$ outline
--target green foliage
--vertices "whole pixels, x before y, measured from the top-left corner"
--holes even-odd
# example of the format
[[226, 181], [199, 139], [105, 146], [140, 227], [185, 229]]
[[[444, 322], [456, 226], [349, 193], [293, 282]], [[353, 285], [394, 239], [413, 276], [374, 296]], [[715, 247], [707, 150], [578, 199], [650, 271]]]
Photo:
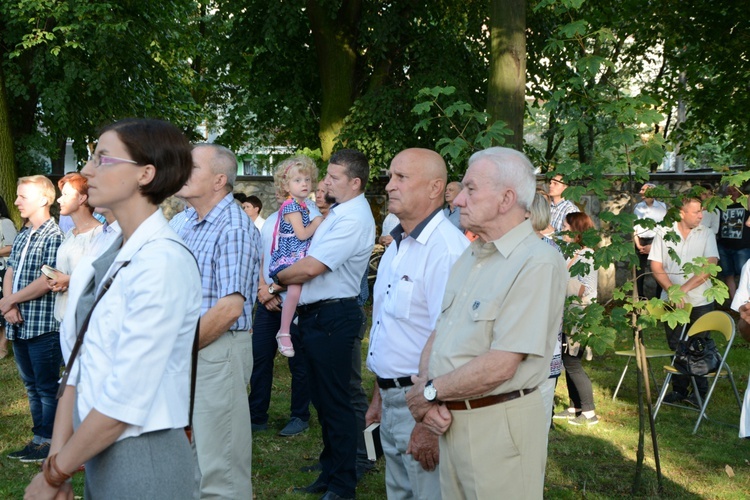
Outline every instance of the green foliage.
[[567, 336], [571, 341], [580, 343], [582, 348], [588, 346], [597, 354], [602, 354], [614, 348], [615, 341], [617, 337], [617, 331], [614, 327], [605, 324], [605, 319], [608, 315], [605, 307], [601, 304], [594, 302], [583, 308], [577, 305], [578, 297], [569, 297], [564, 319], [564, 328]]
[[[654, 9], [639, 1], [620, 2], [553, 0], [543, 0], [532, 5], [528, 22], [531, 28], [528, 39], [529, 94], [535, 98], [530, 108], [533, 129], [540, 132], [543, 140], [527, 143], [527, 151], [543, 170], [562, 175], [569, 185], [562, 196], [580, 204], [591, 196], [606, 204], [616, 192], [635, 200], [635, 192], [623, 193], [622, 188], [647, 181], [650, 173], [660, 163], [676, 141], [682, 141], [682, 147], [697, 151], [699, 146], [688, 142], [692, 131], [675, 129], [673, 115], [679, 92], [669, 49], [659, 52], [664, 43], [663, 32], [643, 20], [642, 11]], [[573, 339], [600, 352], [610, 347], [615, 336], [630, 340], [638, 327], [655, 324], [648, 311], [656, 306], [665, 310], [662, 320], [673, 326], [687, 322], [690, 316], [680, 307], [686, 294], [677, 285], [670, 287], [667, 300], [653, 299], [647, 302], [634, 297], [632, 279], [614, 289], [611, 302], [571, 308], [566, 312], [566, 331], [574, 332]], [[631, 238], [636, 221], [630, 204], [620, 210], [602, 210], [599, 214], [601, 226], [597, 235], [584, 233], [584, 245], [593, 250], [594, 270], [622, 263], [635, 266], [638, 260]], [[720, 268], [703, 257], [691, 262], [681, 262], [685, 275], [704, 274], [713, 286], [705, 293], [707, 299], [722, 302], [727, 299], [727, 287], [716, 277]], [[665, 219], [659, 225], [649, 220], [638, 223], [643, 227], [666, 231], [665, 242], [676, 242], [680, 237], [669, 229], [679, 218], [679, 199], [663, 185], [650, 190], [649, 195], [666, 201], [671, 206]], [[750, 171], [725, 177], [728, 184], [740, 186], [750, 179]], [[729, 198], [715, 196], [706, 201], [706, 208], [726, 207]], [[584, 262], [578, 262], [569, 270], [575, 275], [593, 271]], [[705, 152], [721, 153], [725, 141], [717, 139], [711, 147], [704, 146]], [[716, 168], [725, 168], [729, 155], [716, 154]], [[696, 187], [684, 194], [699, 197], [701, 189]], [[649, 20], [662, 19], [664, 13], [655, 11]], [[567, 244], [563, 251], [569, 256], [576, 246]], [[663, 129], [668, 116], [672, 121], [673, 128]], [[679, 37], [698, 42], [693, 35]]]
[[191, 133], [197, 121], [197, 108], [190, 92], [192, 76], [188, 59], [192, 56], [194, 34], [192, 30], [195, 5], [191, 0], [170, 0], [163, 2], [56, 2], [27, 0], [22, 2], [4, 2], [0, 4], [1, 65], [6, 78], [6, 90], [10, 103], [11, 125], [20, 173], [43, 171], [35, 158], [47, 156], [58, 161], [66, 139], [71, 139], [78, 158], [87, 156], [88, 143], [94, 139], [100, 126], [128, 116], [157, 117], [172, 121]]
[[[530, 4], [527, 66], [530, 77], [529, 93], [536, 99], [531, 106], [536, 128], [547, 141], [534, 146], [543, 148], [540, 155], [548, 164], [572, 155], [587, 164], [596, 155], [606, 154], [607, 142], [633, 148], [634, 160], [652, 171], [661, 163], [663, 154], [678, 145], [686, 166], [724, 168], [728, 165], [747, 162], [749, 151], [747, 141], [750, 122], [744, 113], [736, 112], [750, 105], [746, 84], [750, 75], [747, 38], [750, 34], [750, 20], [745, 9], [735, 2], [724, 0], [709, 5], [695, 0], [686, 3], [670, 0], [658, 7], [645, 1], [606, 2], [602, 0], [544, 0]], [[630, 105], [640, 116], [633, 115], [633, 127], [612, 127], [611, 118], [615, 112], [622, 119], [627, 115], [612, 106]], [[679, 102], [687, 109], [686, 120], [680, 123], [677, 110]], [[627, 164], [615, 162], [606, 166], [613, 172], [621, 171]], [[685, 12], [690, 12], [687, 30]]]
[[310, 9], [322, 10], [343, 39], [352, 41], [347, 46], [356, 61], [354, 73], [343, 78], [353, 85], [351, 102], [342, 97], [337, 106], [347, 105], [335, 147], [355, 147], [368, 155], [376, 173], [387, 166], [395, 154], [407, 147], [433, 148], [441, 136], [437, 130], [427, 133], [413, 131], [418, 118], [410, 113], [414, 96], [421, 88], [433, 85], [454, 86], [461, 100], [476, 108], [484, 102], [486, 69], [482, 59], [487, 49], [481, 32], [486, 14], [484, 2], [401, 2], [385, 3], [368, 0], [358, 3], [362, 9], [350, 15], [343, 14], [351, 2], [270, 2], [258, 0], [223, 0], [216, 2], [217, 11], [205, 16], [207, 42], [202, 73], [209, 86], [218, 90], [207, 95], [206, 113], [216, 110], [210, 120], [223, 130], [219, 140], [227, 144], [278, 145], [318, 147], [322, 114], [332, 102], [325, 98], [321, 82], [322, 68], [331, 63], [328, 49], [318, 37], [321, 26], [311, 24]]
[[413, 113], [422, 118], [414, 127], [415, 132], [421, 131], [428, 132], [435, 128], [445, 135], [436, 144], [437, 151], [447, 159], [451, 178], [460, 178], [465, 171], [468, 159], [474, 152], [494, 146], [504, 146], [506, 136], [512, 135], [512, 131], [508, 129], [505, 122], [499, 121], [489, 124], [489, 117], [487, 113], [475, 110], [471, 105], [455, 97], [455, 86], [424, 88], [418, 91], [416, 98], [418, 102], [412, 109]]

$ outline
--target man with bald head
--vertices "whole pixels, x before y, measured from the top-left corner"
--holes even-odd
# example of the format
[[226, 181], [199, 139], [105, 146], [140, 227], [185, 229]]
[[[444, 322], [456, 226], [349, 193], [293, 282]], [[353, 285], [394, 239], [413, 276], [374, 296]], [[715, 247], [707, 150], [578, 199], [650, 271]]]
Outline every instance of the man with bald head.
[[392, 160], [389, 172], [390, 180], [386, 187], [389, 198], [388, 211], [399, 218], [400, 224], [389, 234], [394, 238], [381, 259], [373, 293], [373, 317], [367, 366], [377, 376], [372, 402], [366, 416], [366, 424], [381, 421], [380, 434], [386, 461], [386, 483], [388, 498], [440, 499], [438, 437], [421, 424], [417, 424], [409, 412], [405, 396], [412, 383], [411, 376], [418, 373], [421, 352], [434, 327], [441, 310], [442, 297], [451, 267], [468, 245], [468, 241], [448, 220], [441, 209], [447, 173], [443, 157], [428, 149], [406, 149]]
[[536, 235], [526, 215], [534, 196], [536, 181], [533, 166], [523, 154], [508, 148], [492, 148], [473, 154], [463, 181], [464, 188], [454, 201], [461, 210], [461, 224], [478, 237], [461, 256], [451, 270], [436, 327], [423, 350], [417, 377], [406, 398], [414, 419], [440, 436], [440, 483], [443, 498], [495, 498], [499, 492], [509, 498], [542, 498], [546, 457], [546, 430], [549, 425], [538, 386], [546, 380], [563, 310], [568, 273], [561, 255]]
[[445, 191], [445, 201], [448, 205], [443, 211], [445, 217], [449, 219], [449, 221], [463, 233], [464, 229], [461, 225], [460, 218], [460, 208], [455, 206], [454, 201], [456, 197], [463, 187], [461, 183], [453, 181], [447, 184]]
[[251, 421], [247, 403], [247, 388], [251, 375], [253, 362], [251, 329], [252, 325], [251, 312], [258, 282], [260, 252], [260, 236], [251, 220], [234, 201], [232, 193], [236, 176], [237, 162], [234, 154], [225, 147], [213, 144], [196, 145], [192, 152], [194, 166], [190, 178], [177, 194], [193, 207], [179, 234], [198, 261], [202, 282], [202, 299], [199, 338], [199, 348], [193, 426], [194, 447], [200, 474], [200, 498], [252, 498], [251, 471], [252, 446]]

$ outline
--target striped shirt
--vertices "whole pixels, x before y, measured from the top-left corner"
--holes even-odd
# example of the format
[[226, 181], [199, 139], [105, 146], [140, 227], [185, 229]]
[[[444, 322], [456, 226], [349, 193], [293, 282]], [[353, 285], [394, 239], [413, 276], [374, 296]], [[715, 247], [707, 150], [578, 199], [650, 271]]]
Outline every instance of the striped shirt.
[[[8, 262], [8, 267], [14, 269], [14, 284], [13, 293], [23, 289], [41, 275], [41, 267], [45, 264], [56, 268], [57, 251], [63, 240], [63, 234], [54, 220], [50, 218], [35, 230], [29, 228], [19, 233], [13, 243], [12, 249]], [[54, 315], [55, 293], [46, 293], [40, 297], [17, 304], [24, 322], [15, 325], [7, 324], [6, 336], [10, 340], [27, 340], [59, 329], [59, 324]], [[28, 246], [22, 263], [20, 260], [28, 241]]]
[[184, 210], [174, 215], [169, 222], [170, 227], [175, 231], [178, 235], [181, 234], [183, 228], [186, 222], [192, 215], [196, 211], [191, 207], [186, 207]]
[[551, 215], [551, 224], [555, 231], [557, 233], [561, 232], [567, 215], [570, 213], [580, 212], [578, 208], [575, 204], [568, 200], [562, 200], [558, 204], [550, 203]]
[[201, 316], [217, 304], [219, 299], [234, 293], [240, 293], [245, 300], [242, 314], [230, 330], [249, 330], [252, 326], [251, 313], [259, 279], [259, 267], [261, 251], [260, 235], [251, 220], [234, 200], [230, 192], [199, 221], [197, 212], [191, 211], [179, 233], [198, 261], [202, 284], [202, 293]]

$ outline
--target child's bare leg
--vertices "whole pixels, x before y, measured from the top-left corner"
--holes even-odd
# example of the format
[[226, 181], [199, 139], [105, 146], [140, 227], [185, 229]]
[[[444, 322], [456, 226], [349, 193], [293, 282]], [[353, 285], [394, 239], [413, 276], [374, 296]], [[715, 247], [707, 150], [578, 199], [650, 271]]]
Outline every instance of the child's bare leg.
[[291, 324], [295, 314], [297, 305], [300, 297], [302, 285], [297, 284], [288, 286], [286, 297], [282, 306], [282, 312], [280, 330], [276, 337], [279, 351], [283, 355], [292, 358], [295, 354], [291, 340], [290, 330]]

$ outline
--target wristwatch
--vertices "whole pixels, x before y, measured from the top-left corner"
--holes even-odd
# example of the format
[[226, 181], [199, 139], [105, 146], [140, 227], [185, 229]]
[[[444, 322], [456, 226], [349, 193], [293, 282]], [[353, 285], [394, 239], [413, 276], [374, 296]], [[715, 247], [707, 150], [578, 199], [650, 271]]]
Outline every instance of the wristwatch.
[[437, 402], [437, 390], [433, 385], [433, 381], [431, 378], [426, 384], [424, 388], [424, 392], [423, 393], [426, 400], [430, 402]]
[[280, 286], [281, 286], [281, 284], [279, 278], [278, 279], [278, 274], [277, 274], [272, 277], [273, 284], [274, 283]]
[[268, 293], [272, 295], [275, 295], [276, 293], [276, 291], [274, 287], [274, 285], [273, 283], [269, 285], [268, 289]]

